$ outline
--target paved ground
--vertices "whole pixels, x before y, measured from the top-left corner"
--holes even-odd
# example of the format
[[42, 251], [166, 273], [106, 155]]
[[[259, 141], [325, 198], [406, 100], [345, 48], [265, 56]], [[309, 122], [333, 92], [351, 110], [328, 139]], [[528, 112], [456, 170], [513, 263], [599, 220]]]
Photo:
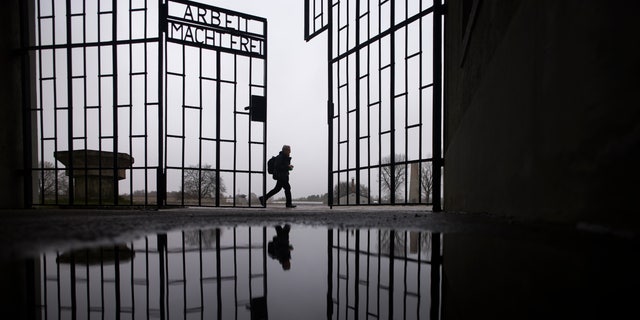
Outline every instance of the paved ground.
[[116, 209], [112, 210], [82, 209], [53, 209], [7, 210], [0, 211], [0, 240], [4, 245], [0, 254], [2, 258], [30, 255], [53, 248], [60, 249], [103, 244], [118, 241], [127, 241], [146, 235], [175, 230], [183, 230], [219, 226], [268, 226], [285, 223], [336, 228], [386, 228], [408, 230], [421, 230], [445, 233], [487, 232], [532, 237], [547, 237], [551, 235], [572, 236], [576, 234], [602, 234], [635, 242], [637, 238], [633, 232], [614, 232], [603, 228], [586, 225], [554, 225], [516, 222], [481, 214], [441, 213], [430, 212], [429, 208], [414, 206], [390, 207], [338, 207], [331, 209], [324, 206], [302, 206], [291, 210], [280, 206], [265, 208], [186, 208], [151, 210]]

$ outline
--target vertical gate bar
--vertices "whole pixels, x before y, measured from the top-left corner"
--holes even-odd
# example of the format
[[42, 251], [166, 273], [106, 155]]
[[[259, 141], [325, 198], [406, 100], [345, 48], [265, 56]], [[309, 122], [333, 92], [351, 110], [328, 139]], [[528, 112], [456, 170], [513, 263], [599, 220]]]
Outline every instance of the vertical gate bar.
[[[37, 111], [39, 115], [39, 119], [37, 125], [40, 138], [39, 142], [40, 146], [40, 154], [38, 158], [38, 167], [40, 170], [40, 181], [44, 181], [45, 170], [44, 169], [44, 141], [42, 140], [44, 136], [44, 99], [40, 98], [38, 102], [39, 111]], [[40, 13], [41, 4], [40, 0], [37, 0], [37, 45], [42, 45], [42, 34], [41, 11]], [[43, 78], [42, 57], [42, 50], [37, 50], [36, 52], [38, 60], [38, 72], [39, 76], [38, 83], [39, 92], [43, 92], [43, 83], [42, 76]], [[45, 204], [44, 183], [41, 183], [39, 187], [40, 192], [39, 197], [40, 204]], [[57, 172], [55, 169], [57, 166], [57, 161], [54, 161], [53, 169], [57, 177]], [[55, 63], [53, 63], [53, 67], [55, 71]], [[55, 84], [55, 72], [53, 76]], [[55, 193], [57, 194], [57, 187]], [[58, 185], [54, 183], [56, 187]], [[54, 94], [55, 96], [55, 89]]]
[[[133, 45], [130, 41], [128, 45], [129, 57], [129, 147], [128, 154], [133, 157], [133, 134], [134, 130], [133, 123], [134, 116], [133, 111], [134, 107], [133, 90], [134, 75], [133, 66]], [[133, 205], [133, 197], [134, 193], [133, 186], [134, 175], [133, 164], [131, 169], [128, 169], [130, 174], [129, 185], [129, 205]], [[129, 0], [129, 35], [128, 39], [129, 41], [133, 39], [133, 34], [132, 30], [133, 28], [132, 24], [133, 19], [132, 0]], [[145, 95], [146, 97], [146, 90]], [[146, 20], [145, 23], [146, 26]]]
[[[355, 310], [354, 319], [359, 319], [360, 297], [360, 250], [359, 251], [360, 245], [360, 229], [357, 229], [355, 235], [356, 239], [355, 240], [355, 246], [354, 250], [355, 258], [354, 256], [355, 262], [355, 278], [353, 283], [355, 287], [354, 298], [355, 299], [354, 310]], [[356, 11], [357, 16], [358, 11]]]
[[112, 76], [113, 88], [112, 87], [113, 102], [113, 167], [112, 171], [113, 175], [112, 179], [113, 183], [113, 204], [118, 206], [118, 169], [117, 154], [119, 150], [119, 137], [118, 132], [119, 128], [118, 123], [118, 75], [118, 64], [117, 25], [117, 15], [118, 1], [114, 1], [112, 4], [112, 39], [113, 43], [112, 48]]
[[396, 153], [395, 142], [395, 75], [396, 70], [395, 63], [395, 48], [396, 44], [395, 37], [395, 31], [396, 27], [395, 22], [395, 0], [389, 0], [390, 12], [390, 25], [391, 31], [389, 35], [390, 39], [390, 81], [389, 85], [390, 95], [390, 158], [390, 204], [396, 204], [396, 190], [397, 186], [395, 177], [396, 167], [395, 151]]
[[[250, 114], [247, 122], [248, 124], [248, 162], [249, 168], [248, 166], [249, 171], [248, 186], [248, 206], [251, 207], [252, 205], [252, 200], [251, 196], [252, 192], [252, 176], [253, 172], [252, 159], [253, 158], [252, 151], [252, 127], [251, 116]], [[248, 71], [249, 69], [248, 91], [249, 89], [249, 108], [251, 105], [251, 100], [253, 88], [252, 86], [253, 82], [252, 71], [253, 66], [251, 57], [248, 57], [249, 66]], [[265, 106], [265, 115], [266, 113], [266, 104]], [[249, 111], [252, 112], [252, 110]]]
[[267, 239], [267, 227], [263, 225], [262, 232], [262, 245], [263, 277], [263, 291], [265, 299], [267, 299], [268, 295], [268, 289], [267, 282], [268, 276], [267, 271], [268, 273], [267, 266], [267, 248], [268, 244]]
[[157, 81], [158, 117], [158, 168], [156, 173], [157, 195], [156, 200], [158, 208], [166, 204], [166, 180], [165, 164], [167, 160], [166, 150], [165, 146], [167, 141], [164, 133], [166, 126], [164, 116], [164, 112], [166, 97], [166, 92], [163, 85], [167, 81], [165, 56], [166, 57], [165, 35], [162, 31], [166, 18], [166, 8], [162, 0], [158, 0], [159, 19], [158, 26], [158, 77]]
[[249, 283], [249, 298], [251, 299], [253, 296], [253, 291], [251, 278], [253, 262], [252, 255], [252, 245], [251, 247], [252, 241], [252, 234], [251, 227], [248, 227], [248, 263]]
[[70, 294], [72, 319], [76, 319], [77, 311], [77, 291], [76, 267], [75, 254], [72, 252], [70, 255], [70, 264], [69, 268], [70, 284]]
[[433, 180], [433, 211], [438, 212], [442, 211], [441, 204], [441, 170], [442, 162], [441, 137], [442, 99], [441, 95], [442, 91], [442, 76], [441, 72], [442, 54], [442, 0], [435, 0], [434, 4], [433, 19], [433, 97], [433, 150], [433, 166], [432, 170]]
[[382, 238], [380, 229], [378, 229], [377, 254], [377, 283], [376, 310], [376, 316], [379, 320], [380, 312], [380, 301], [381, 281], [380, 283], [381, 277], [381, 246], [382, 248], [381, 243]]
[[149, 320], [150, 316], [150, 292], [149, 288], [150, 284], [149, 277], [149, 243], [148, 236], [145, 236], [145, 278], [146, 308], [146, 316], [147, 320]]
[[[356, 169], [355, 176], [356, 180], [355, 184], [356, 200], [356, 205], [360, 205], [361, 201], [360, 192], [361, 194], [360, 186], [361, 182], [360, 177], [361, 157], [360, 156], [360, 139], [361, 103], [360, 94], [361, 90], [360, 81], [360, 66], [361, 62], [360, 60], [361, 48], [354, 53], [356, 56], [355, 66], [356, 92], [355, 102], [356, 108], [356, 129], [355, 127], [356, 135], [356, 155], [355, 153], [356, 161]], [[360, 47], [360, 1], [356, 0], [355, 9], [355, 46]]]
[[[341, 78], [341, 66], [340, 61], [336, 61], [336, 72], [337, 82], [336, 91], [337, 99], [333, 106], [337, 106], [337, 117], [333, 118], [337, 120], [337, 138], [336, 142], [337, 150], [336, 149], [337, 157], [336, 169], [337, 175], [337, 204], [342, 205], [340, 202], [340, 196], [341, 192], [340, 187], [342, 166], [341, 165], [342, 155], [341, 148], [342, 120], [341, 109], [342, 111], [341, 94], [341, 87], [342, 83]], [[341, 41], [340, 24], [341, 21], [340, 2], [338, 0], [337, 5], [336, 39], [336, 56], [339, 56], [341, 47], [340, 45]]]
[[237, 110], [237, 54], [233, 54], [233, 92], [233, 129], [234, 127], [233, 134], [233, 184], [232, 182], [233, 189], [230, 193], [233, 195], [232, 206], [235, 207], [237, 206], [236, 198], [237, 182], [237, 135], [238, 115], [235, 111]]
[[346, 290], [345, 294], [346, 298], [346, 301], [345, 306], [346, 304], [345, 313], [345, 319], [349, 319], [349, 298], [350, 300], [349, 287], [350, 266], [349, 251], [350, 247], [349, 246], [350, 240], [349, 233], [349, 229], [345, 230], [345, 235], [346, 245], [344, 249], [345, 251], [345, 267], [346, 273], [345, 284]]
[[101, 310], [105, 310], [104, 288], [105, 281], [104, 276], [104, 250], [102, 247], [99, 249], [100, 255], [100, 295], [101, 305], [100, 303]]
[[30, 33], [31, 16], [29, 12], [28, 4], [32, 1], [20, 1], [19, 5], [20, 17], [20, 27], [21, 33], [20, 37], [22, 53], [21, 58], [21, 69], [22, 77], [21, 81], [22, 109], [22, 114], [23, 120], [22, 124], [23, 146], [23, 168], [24, 172], [23, 197], [23, 208], [31, 208], [33, 204], [33, 196], [32, 183], [33, 179], [32, 174], [33, 159], [32, 148], [32, 129], [31, 122], [32, 118], [31, 105], [31, 73], [30, 56], [31, 52], [27, 49], [31, 40]]
[[[98, 46], [98, 61], [97, 65], [98, 69], [98, 123], [98, 150], [101, 154], [102, 150], [102, 113], [103, 109], [102, 100], [102, 81], [103, 77], [102, 72], [102, 46]], [[98, 19], [97, 27], [97, 31], [98, 43], [102, 43], [102, 32], [101, 28], [102, 22], [102, 1], [97, 3], [98, 8], [97, 21]], [[98, 204], [102, 204], [102, 183], [98, 183]], [[101, 170], [102, 166], [102, 157], [98, 157], [98, 166]]]
[[[352, 169], [350, 165], [351, 153], [350, 151], [352, 142], [350, 137], [351, 127], [351, 123], [350, 119], [352, 116], [350, 111], [351, 103], [351, 97], [350, 90], [351, 86], [350, 79], [350, 61], [349, 56], [345, 57], [346, 65], [346, 83], [345, 81], [346, 89], [346, 103], [345, 107], [346, 115], [346, 133], [347, 137], [346, 158], [346, 163], [345, 168], [347, 172], [347, 182], [351, 181], [349, 178]], [[345, 48], [342, 49], [346, 52], [349, 50], [349, 33], [350, 29], [349, 16], [349, 0], [342, 0], [343, 3], [346, 3], [345, 8], [346, 13], [345, 36]], [[347, 184], [346, 192], [347, 196], [350, 190], [350, 186]], [[349, 203], [349, 197], [347, 197], [347, 205]]]
[[218, 207], [220, 206], [220, 165], [220, 138], [221, 131], [220, 127], [221, 121], [220, 122], [221, 109], [220, 111], [221, 105], [221, 78], [221, 71], [220, 69], [221, 65], [220, 61], [221, 55], [221, 51], [216, 51], [216, 157], [215, 171], [216, 173], [215, 179], [216, 183], [216, 188], [215, 206]]
[[[91, 307], [91, 292], [90, 287], [91, 283], [90, 278], [90, 265], [88, 262], [86, 265], [86, 287], [86, 293], [87, 313], [87, 319], [90, 319]], [[89, 251], [88, 248], [85, 252], [87, 261], [89, 261]]]
[[327, 31], [328, 35], [327, 55], [328, 65], [327, 63], [328, 73], [328, 96], [327, 111], [328, 133], [328, 169], [327, 167], [328, 178], [327, 191], [329, 207], [333, 208], [334, 201], [333, 196], [333, 117], [334, 112], [333, 109], [333, 65], [332, 61], [333, 41], [333, 15], [331, 2], [329, 2], [328, 9], [328, 27]]
[[407, 307], [408, 287], [407, 279], [408, 267], [409, 260], [407, 259], [408, 255], [408, 250], [407, 250], [409, 238], [410, 236], [408, 232], [404, 230], [404, 253], [403, 260], [404, 264], [403, 277], [404, 286], [403, 297], [403, 319], [407, 319]]
[[[83, 99], [83, 106], [84, 134], [84, 149], [88, 149], [88, 138], [87, 121], [88, 117], [87, 100], [87, 66], [86, 57], [87, 57], [86, 50], [87, 49], [86, 44], [87, 25], [86, 20], [86, 0], [83, 0], [82, 5], [83, 28], [82, 30], [83, 34], [82, 38], [83, 48]], [[87, 200], [88, 189], [88, 185], [89, 184], [85, 183], [85, 198]], [[88, 155], [85, 151], [84, 157], [85, 165], [88, 161], [87, 160]], [[87, 170], [84, 170], [85, 180], [86, 181], [87, 174]], [[85, 203], [88, 201], [85, 199]]]
[[[220, 262], [221, 257], [220, 234], [220, 229], [216, 227], [216, 268], [217, 290], [217, 319], [222, 319], [222, 300], [221, 296], [222, 292], [221, 288], [222, 284], [221, 275], [221, 260]], [[219, 50], [218, 53], [219, 56]]]
[[48, 283], [47, 263], [46, 254], [41, 254], [42, 260], [42, 282], [43, 286], [42, 303], [41, 307], [43, 307], [44, 311], [44, 320], [48, 319], [48, 311], [49, 307], [48, 300], [48, 287], [47, 283]]
[[[56, 264], [56, 279], [57, 299], [58, 319], [61, 319], [62, 317], [61, 293], [60, 274], [60, 264]], [[56, 261], [58, 261], [60, 254], [59, 252], [56, 252]]]
[[309, 0], [304, 0], [304, 33], [305, 41], [308, 41], [309, 39], [309, 12], [310, 14], [309, 5]]
[[204, 289], [203, 260], [203, 251], [202, 246], [203, 248], [202, 237], [202, 231], [200, 228], [198, 231], [199, 247], [198, 245], [199, 251], [199, 274], [200, 296], [200, 304], [201, 320], [203, 319], [204, 311]]
[[[393, 309], [394, 285], [394, 267], [395, 235], [395, 231], [391, 229], [390, 234], [390, 242], [389, 265], [389, 287], [388, 300], [389, 306], [388, 305], [389, 316], [389, 320], [393, 320], [394, 308]], [[391, 0], [393, 6], [393, 0]]]
[[[186, 130], [186, 108], [185, 95], [186, 83], [186, 63], [185, 61], [186, 49], [184, 44], [181, 44], [182, 54], [182, 59], [181, 86], [182, 84], [181, 93], [181, 106], [180, 106], [182, 114], [181, 133], [181, 184], [182, 188], [181, 195], [181, 205], [185, 206], [185, 174], [186, 170], [185, 159]], [[201, 183], [202, 179], [201, 174], [201, 166], [199, 165], [197, 169], [198, 180], [197, 181], [197, 196], [198, 204], [201, 205]]]
[[[370, 70], [371, 62], [371, 44], [367, 42], [367, 65], [366, 69], [367, 75], [367, 120], [367, 174], [368, 204], [371, 204], [372, 185], [371, 184], [371, 107], [371, 68]], [[367, 40], [371, 38], [371, 7], [370, 2], [367, 2]]]
[[420, 320], [420, 315], [421, 295], [421, 267], [422, 261], [421, 257], [422, 247], [422, 242], [423, 236], [426, 237], [422, 232], [418, 232], [417, 254], [417, 262], [418, 266], [417, 271], [417, 280], [416, 278], [417, 286], [417, 291], [418, 301], [416, 305], [416, 318]]
[[[131, 269], [130, 270], [131, 275], [130, 273], [131, 279], [130, 277], [131, 285], [131, 311], [132, 317], [136, 318], [135, 317], [135, 283], [134, 278], [135, 272], [134, 265], [134, 261], [133, 256], [130, 260], [130, 265]], [[135, 252], [135, 247], [133, 242], [131, 242], [131, 251], [133, 255]]]
[[[237, 256], [238, 252], [237, 241], [237, 228], [233, 227], [233, 259], [234, 265], [233, 269], [234, 283], [234, 306], [238, 306], [238, 285]], [[238, 314], [237, 309], [239, 308], [235, 307], [234, 310], [234, 318], [237, 319]], [[251, 257], [251, 242], [249, 242], [249, 257]], [[249, 288], [250, 296], [251, 298], [251, 280], [250, 280], [249, 284]], [[249, 280], [251, 277], [251, 272], [249, 272]], [[249, 262], [249, 268], [251, 268], [251, 264]]]
[[[58, 105], [58, 97], [57, 88], [58, 84], [57, 75], [57, 69], [56, 49], [52, 49], [53, 53], [52, 57], [53, 73], [54, 77], [53, 80], [54, 86], [53, 84], [54, 98], [53, 104], [54, 124], [53, 122], [54, 132], [53, 136], [54, 144], [54, 152], [58, 150], [58, 111], [57, 113]], [[52, 44], [56, 44], [56, 39], [55, 35], [56, 31], [55, 24], [55, 14], [53, 14], [52, 17], [53, 32], [52, 39]], [[58, 190], [59, 184], [58, 179], [55, 179], [55, 190], [56, 188], [55, 197], [55, 205], [59, 204]], [[55, 162], [55, 171], [57, 177], [58, 171], [58, 165], [56, 160]], [[69, 187], [70, 196], [72, 196], [72, 191], [73, 183]], [[55, 4], [52, 0], [52, 12], [55, 12]], [[71, 197], [69, 197], [67, 201], [71, 203], [70, 201]], [[68, 180], [72, 183], [72, 177]]]
[[[148, 85], [148, 70], [147, 59], [148, 55], [147, 52], [149, 43], [145, 42], [143, 45], [143, 57], [144, 65], [143, 69], [144, 75], [144, 97], [143, 102], [144, 104], [142, 109], [144, 113], [143, 119], [144, 133], [143, 143], [144, 147], [144, 198], [144, 207], [149, 205], [149, 172], [148, 141], [149, 137], [148, 130], [148, 111], [147, 109], [149, 104]], [[144, 0], [144, 26], [143, 30], [144, 38], [148, 39], [148, 5], [147, 0]], [[156, 197], [158, 197], [158, 191], [156, 185]], [[161, 20], [159, 16], [157, 20]]]
[[[267, 150], [268, 142], [267, 138], [268, 116], [268, 103], [265, 107], [265, 112], [264, 114], [265, 120], [263, 124], [263, 133], [262, 137], [263, 142], [262, 155], [262, 195], [266, 194], [266, 183], [267, 179], [266, 175], [267, 171], [266, 165], [267, 159]], [[264, 46], [263, 69], [264, 67], [263, 76], [263, 82], [264, 87], [263, 92], [265, 101], [268, 101], [268, 86], [267, 79], [268, 63], [267, 65], [268, 57], [268, 50], [267, 46], [268, 36], [267, 20], [265, 19], [263, 23], [263, 27], [264, 41], [263, 46]], [[266, 295], [266, 261], [265, 263], [265, 297]], [[250, 73], [252, 73], [252, 68], [250, 68]], [[266, 250], [265, 252], [265, 260], [266, 258]], [[265, 238], [266, 236], [266, 229], [265, 232]]]
[[327, 316], [327, 320], [332, 320], [333, 316], [333, 229], [329, 228], [327, 231], [327, 284], [327, 291], [325, 303], [326, 303]]
[[441, 252], [441, 233], [433, 233], [431, 247], [432, 245], [431, 264], [431, 300], [430, 319], [439, 319], [440, 309], [440, 292], [441, 278], [440, 273], [442, 261]]
[[[198, 152], [198, 166], [201, 170], [202, 166], [202, 145], [203, 141], [202, 130], [203, 120], [202, 122], [203, 112], [203, 89], [202, 82], [203, 84], [202, 73], [202, 53], [203, 49], [198, 47], [199, 74], [198, 76], [199, 94], [199, 107], [198, 111], [199, 115], [198, 119], [199, 123], [199, 127]], [[199, 206], [202, 206], [201, 200], [199, 200]], [[201, 184], [199, 182], [199, 187]]]
[[159, 297], [160, 319], [165, 320], [167, 317], [167, 307], [168, 305], [165, 299], [167, 295], [166, 293], [168, 285], [167, 284], [167, 269], [168, 265], [167, 260], [168, 259], [167, 252], [167, 234], [157, 234], [157, 242], [159, 265]]
[[185, 236], [185, 231], [181, 231], [182, 239], [181, 247], [182, 255], [182, 271], [183, 301], [183, 316], [185, 320], [187, 317], [187, 297], [186, 264], [186, 257]]
[[122, 308], [120, 290], [121, 292], [120, 279], [120, 258], [119, 247], [116, 245], [113, 246], [114, 254], [115, 262], [114, 260], [115, 280], [115, 305], [116, 319], [121, 319], [120, 315]]
[[[67, 143], [69, 152], [73, 152], [73, 87], [72, 54], [71, 41], [72, 43], [71, 22], [72, 17], [71, 8], [71, 0], [66, 0], [66, 50], [67, 84]], [[73, 178], [74, 174], [74, 157], [70, 153], [68, 166], [69, 174], [69, 202], [72, 206], [74, 203], [74, 184]]]
[[367, 319], [369, 315], [370, 299], [370, 294], [371, 272], [371, 230], [367, 230], [367, 243], [366, 260], [367, 258], [366, 265], [366, 300], [365, 311], [366, 317]]
[[[408, 66], [409, 46], [408, 47], [409, 36], [408, 31], [410, 26], [408, 25], [404, 27], [403, 26], [404, 32], [404, 89], [403, 93], [405, 94], [404, 99], [405, 101], [404, 106], [405, 110], [404, 119], [404, 131], [405, 135], [404, 144], [405, 163], [403, 164], [404, 168], [404, 202], [405, 204], [409, 203], [409, 189], [410, 184], [409, 177], [409, 171], [410, 169], [408, 164], [409, 158], [409, 147], [408, 149], [409, 141], [409, 86]], [[408, 9], [409, 5], [408, 0], [405, 0], [405, 21], [409, 16], [409, 11]]]
[[[378, 132], [378, 188], [378, 194], [379, 202], [382, 203], [382, 173], [383, 169], [382, 158], [382, 123], [383, 119], [382, 112], [383, 107], [382, 98], [383, 83], [382, 82], [382, 37], [378, 42], [378, 63], [377, 67], [378, 77]], [[382, 24], [382, 6], [378, 0], [378, 28], [377, 35], [381, 34]]]
[[[418, 49], [420, 53], [418, 57], [419, 70], [418, 75], [418, 111], [419, 117], [418, 124], [419, 122], [418, 131], [418, 150], [419, 158], [422, 160], [423, 156], [423, 105], [424, 107], [423, 100], [422, 88], [423, 84], [423, 53], [423, 42], [422, 38], [423, 34], [423, 19], [422, 16], [419, 20], [418, 31]], [[422, 189], [422, 179], [429, 179], [428, 175], [424, 177], [422, 175], [422, 165], [429, 165], [421, 161], [420, 164], [420, 169], [418, 175], [418, 179], [420, 182], [420, 189]], [[426, 196], [425, 203], [428, 204], [429, 196], [426, 189], [425, 191]], [[419, 195], [419, 202], [422, 203], [422, 190], [420, 190]], [[419, 8], [421, 13], [423, 10], [423, 4], [421, 0]]]

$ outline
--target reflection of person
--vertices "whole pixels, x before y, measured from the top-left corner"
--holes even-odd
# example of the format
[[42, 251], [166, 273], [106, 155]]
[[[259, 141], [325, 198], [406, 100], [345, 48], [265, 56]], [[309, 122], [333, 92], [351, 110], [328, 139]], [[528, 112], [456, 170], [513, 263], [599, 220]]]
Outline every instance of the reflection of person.
[[281, 151], [275, 160], [274, 171], [273, 177], [277, 182], [275, 187], [263, 197], [259, 197], [259, 201], [263, 207], [266, 207], [266, 201], [274, 195], [284, 188], [287, 208], [292, 208], [297, 207], [292, 204], [291, 191], [291, 187], [289, 183], [289, 171], [293, 169], [293, 165], [291, 165], [291, 156], [290, 158], [291, 149], [289, 145], [284, 145]]
[[277, 260], [281, 263], [283, 270], [290, 270], [291, 251], [293, 248], [289, 242], [289, 237], [290, 225], [286, 224], [284, 228], [279, 225], [275, 227], [276, 231], [276, 236], [273, 237], [273, 240], [268, 243], [268, 252], [270, 257]]

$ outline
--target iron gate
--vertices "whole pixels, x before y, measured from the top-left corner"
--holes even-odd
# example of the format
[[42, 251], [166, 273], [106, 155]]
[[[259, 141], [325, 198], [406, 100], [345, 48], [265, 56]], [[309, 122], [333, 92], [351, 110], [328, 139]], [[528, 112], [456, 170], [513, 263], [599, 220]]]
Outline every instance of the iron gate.
[[434, 211], [441, 211], [442, 123], [442, 4], [440, 0], [305, 0], [305, 36], [307, 41], [323, 33], [327, 32], [328, 80], [328, 193], [330, 205], [420, 204], [433, 206]]
[[265, 190], [267, 67], [267, 23], [266, 19], [185, 0], [131, 1], [109, 1], [33, 0], [27, 9], [33, 29], [28, 34], [30, 46], [28, 50], [33, 72], [26, 75], [32, 82], [32, 105], [27, 106], [28, 123], [32, 123], [32, 194], [27, 205], [151, 205], [246, 206], [259, 205], [256, 194], [263, 194]]

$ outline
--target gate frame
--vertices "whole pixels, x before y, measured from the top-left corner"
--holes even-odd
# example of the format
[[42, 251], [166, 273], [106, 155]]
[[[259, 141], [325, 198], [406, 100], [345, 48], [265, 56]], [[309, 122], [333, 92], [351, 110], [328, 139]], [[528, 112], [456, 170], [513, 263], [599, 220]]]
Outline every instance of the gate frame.
[[[312, 5], [309, 0], [305, 0], [304, 7], [305, 20], [304, 33], [307, 42], [326, 31], [327, 35], [327, 59], [328, 91], [327, 112], [328, 134], [328, 187], [327, 192], [329, 207], [342, 204], [334, 204], [333, 193], [334, 182], [333, 175], [343, 172], [355, 171], [356, 205], [360, 206], [360, 176], [359, 171], [364, 168], [360, 164], [360, 146], [356, 140], [356, 165], [352, 168], [334, 170], [333, 163], [334, 150], [333, 119], [342, 117], [334, 114], [334, 99], [333, 66], [343, 59], [348, 59], [349, 55], [355, 54], [357, 75], [359, 74], [360, 62], [359, 52], [387, 36], [391, 37], [390, 64], [391, 72], [390, 79], [394, 79], [395, 32], [428, 15], [433, 13], [433, 84], [432, 104], [433, 108], [432, 131], [432, 159], [419, 159], [418, 161], [432, 161], [432, 203], [434, 213], [442, 211], [441, 196], [442, 167], [444, 163], [442, 151], [442, 120], [443, 112], [442, 89], [443, 78], [442, 69], [443, 50], [442, 20], [446, 10], [446, 6], [442, 0], [433, 0], [433, 6], [423, 9], [417, 14], [400, 22], [395, 21], [395, 0], [385, 0], [380, 2], [379, 6], [389, 2], [391, 20], [389, 28], [377, 34], [362, 42], [360, 40], [360, 25], [359, 21], [364, 15], [360, 17], [360, 0], [314, 0]], [[337, 52], [337, 56], [333, 56], [334, 28], [333, 6], [339, 6], [341, 1], [346, 1], [349, 7], [348, 1], [355, 1], [356, 10], [355, 33], [356, 40], [354, 46], [349, 47], [349, 42], [343, 53]], [[390, 175], [394, 176], [395, 158], [395, 151], [393, 135], [395, 125], [393, 119], [396, 112], [392, 112], [391, 131]], [[359, 114], [361, 108], [360, 101], [360, 79], [356, 76], [355, 111]], [[410, 203], [395, 203], [395, 192], [391, 192], [389, 205], [412, 205]], [[391, 83], [391, 109], [393, 109], [395, 84]], [[357, 115], [356, 124], [357, 140], [360, 139], [359, 127], [360, 119]], [[391, 189], [395, 190], [395, 180], [391, 178]], [[409, 161], [404, 160], [404, 164], [408, 165]], [[348, 24], [352, 22], [347, 16]], [[381, 162], [377, 166], [383, 168]], [[345, 27], [340, 27], [339, 32]]]
[[[235, 150], [234, 146], [234, 170], [220, 170], [220, 135], [217, 134], [216, 168], [217, 184], [215, 206], [220, 206], [220, 171], [228, 171], [234, 174], [238, 172], [248, 173], [249, 207], [251, 207], [251, 174], [262, 174], [262, 194], [266, 189], [267, 126], [266, 102], [267, 98], [267, 19], [188, 0], [146, 0], [142, 8], [135, 7], [130, 1], [126, 12], [129, 16], [129, 36], [125, 39], [118, 39], [118, 1], [112, 0], [110, 10], [101, 10], [101, 3], [97, 4], [98, 23], [105, 14], [111, 23], [108, 27], [97, 26], [97, 40], [90, 42], [86, 40], [87, 30], [86, 5], [82, 3], [82, 13], [74, 13], [71, 9], [72, 0], [65, 0], [62, 5], [65, 9], [64, 15], [57, 16], [52, 0], [52, 14], [41, 13], [41, 0], [20, 1], [21, 24], [20, 28], [23, 82], [23, 140], [25, 165], [24, 202], [25, 207], [46, 206], [43, 187], [37, 181], [38, 177], [43, 181], [45, 172], [53, 172], [56, 177], [63, 171], [68, 171], [68, 203], [58, 200], [58, 178], [54, 178], [56, 191], [53, 205], [79, 207], [96, 205], [85, 200], [82, 204], [74, 198], [74, 170], [86, 178], [88, 169], [95, 168], [76, 164], [72, 159], [66, 168], [60, 167], [54, 158], [54, 168], [45, 168], [44, 163], [39, 165], [36, 161], [46, 159], [43, 154], [44, 144], [39, 151], [37, 145], [47, 140], [66, 141], [69, 151], [78, 151], [74, 146], [74, 141], [84, 139], [84, 149], [88, 148], [87, 119], [86, 110], [100, 108], [104, 105], [99, 100], [97, 106], [86, 106], [88, 94], [86, 87], [87, 48], [112, 48], [111, 74], [102, 74], [99, 66], [96, 76], [100, 82], [112, 83], [113, 105], [105, 105], [113, 108], [113, 123], [106, 125], [113, 127], [113, 135], [103, 137], [102, 130], [98, 132], [98, 151], [108, 151], [102, 148], [102, 139], [112, 139], [113, 152], [113, 161], [99, 161], [99, 165], [96, 169], [100, 172], [111, 171], [114, 191], [118, 190], [117, 173], [119, 169], [128, 171], [133, 179], [133, 171], [144, 170], [145, 181], [152, 179], [148, 171], [156, 170], [156, 195], [155, 204], [147, 199], [151, 191], [145, 186], [145, 197], [144, 204], [129, 203], [125, 204], [118, 201], [118, 192], [114, 192], [113, 199], [105, 199], [99, 191], [97, 207], [135, 206], [154, 206], [159, 208], [166, 206], [167, 191], [166, 128], [166, 52], [168, 40], [166, 27], [169, 21], [168, 6], [170, 2], [186, 4], [263, 22], [263, 56], [245, 55], [251, 59], [258, 58], [263, 60], [263, 85], [249, 84], [249, 95], [253, 94], [251, 88], [258, 86], [262, 88], [264, 102], [262, 112], [263, 116], [262, 120], [253, 120], [255, 105], [246, 106], [247, 113], [234, 110], [234, 117], [238, 114], [245, 114], [249, 119], [248, 133], [249, 155], [253, 144], [263, 145], [261, 169], [252, 170], [250, 159], [248, 171], [236, 170]], [[145, 164], [149, 160], [148, 148], [144, 149], [145, 163], [140, 167], [118, 167], [118, 139], [129, 139], [131, 148], [132, 138], [144, 138], [147, 143], [154, 143], [153, 139], [146, 140], [147, 133], [146, 128], [143, 137], [130, 132], [122, 138], [118, 132], [118, 108], [131, 108], [131, 105], [120, 105], [118, 101], [118, 76], [130, 78], [135, 75], [146, 74], [146, 70], [154, 67], [148, 65], [148, 59], [153, 53], [153, 48], [146, 53], [148, 44], [157, 44], [157, 101], [149, 101], [147, 95], [154, 82], [153, 77], [146, 78], [144, 98], [145, 112], [148, 105], [157, 105], [157, 166]], [[67, 110], [67, 126], [60, 129], [57, 123], [53, 123], [54, 132], [53, 137], [38, 136], [43, 133], [44, 117], [35, 115], [42, 114], [42, 83], [46, 81], [53, 81], [54, 97], [57, 92], [55, 88], [56, 83], [66, 84], [67, 106], [59, 106], [55, 100], [49, 103], [53, 111]], [[129, 75], [118, 73], [118, 46], [128, 45], [129, 63], [133, 63], [132, 48], [134, 44], [145, 44], [144, 73], [135, 73], [132, 68]], [[143, 36], [132, 36], [132, 19], [134, 12], [145, 12], [145, 32]], [[75, 108], [84, 108], [83, 124], [85, 132], [84, 136], [74, 136], [73, 112]], [[52, 50], [53, 60], [53, 76], [43, 77], [41, 53], [45, 50]], [[85, 69], [82, 75], [73, 75], [72, 56], [73, 49], [82, 49], [83, 65]], [[83, 93], [84, 105], [73, 101], [73, 81], [77, 78], [85, 79]], [[64, 52], [66, 63], [62, 65], [67, 71], [66, 76], [56, 79], [56, 52]], [[81, 41], [72, 41], [72, 20], [81, 16], [83, 36]], [[251, 137], [251, 121], [263, 122], [262, 141], [253, 141]], [[146, 30], [147, 26], [154, 26], [154, 17], [147, 13], [149, 8], [157, 9], [157, 36], [149, 36]], [[50, 44], [42, 44], [39, 37], [43, 31], [51, 32], [53, 39]], [[241, 55], [231, 49], [207, 47], [219, 57], [222, 52]], [[64, 43], [55, 42], [55, 33], [62, 30], [63, 24], [66, 35]], [[100, 38], [101, 31], [110, 30], [111, 40], [104, 40]], [[220, 90], [217, 94], [216, 113], [220, 114]], [[41, 26], [41, 21], [51, 21], [50, 30]], [[68, 137], [64, 138], [57, 137], [60, 130], [66, 131]], [[130, 191], [132, 200], [134, 188], [131, 181]], [[235, 190], [233, 190], [234, 200], [232, 206], [236, 207]], [[59, 151], [56, 141], [53, 146], [54, 151]], [[249, 73], [254, 69], [249, 61]], [[220, 74], [220, 60], [216, 63]], [[64, 23], [55, 24], [56, 18]], [[134, 94], [129, 94], [130, 103]], [[220, 88], [219, 78], [215, 80]], [[41, 105], [35, 105], [39, 98]], [[145, 126], [154, 124], [145, 122]], [[89, 193], [85, 187], [85, 196]], [[98, 115], [98, 123], [102, 121]], [[135, 119], [131, 117], [129, 124]], [[185, 206], [184, 197], [181, 202]], [[37, 193], [39, 198], [35, 199]]]

